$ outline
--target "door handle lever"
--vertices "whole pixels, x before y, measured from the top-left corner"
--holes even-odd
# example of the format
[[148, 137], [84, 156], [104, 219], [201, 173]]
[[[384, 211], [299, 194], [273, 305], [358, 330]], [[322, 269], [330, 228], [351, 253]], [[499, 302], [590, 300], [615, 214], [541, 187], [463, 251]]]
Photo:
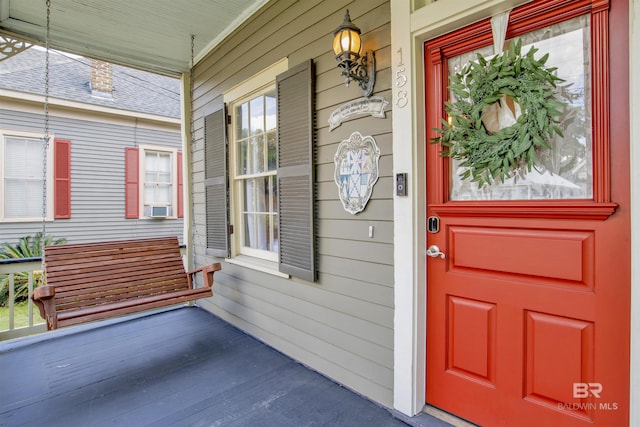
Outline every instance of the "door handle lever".
[[445, 253], [441, 252], [439, 247], [435, 245], [431, 245], [426, 251], [426, 255], [427, 255], [434, 258], [441, 257], [439, 258], [445, 259], [446, 257]]

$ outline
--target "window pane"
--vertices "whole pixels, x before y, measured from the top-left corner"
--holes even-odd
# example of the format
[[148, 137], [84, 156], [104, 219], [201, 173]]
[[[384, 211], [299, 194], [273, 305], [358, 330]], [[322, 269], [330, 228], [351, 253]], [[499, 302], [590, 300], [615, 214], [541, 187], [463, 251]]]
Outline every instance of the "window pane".
[[[548, 52], [549, 58], [545, 66], [558, 68], [557, 75], [566, 81], [558, 83], [556, 97], [566, 105], [559, 119], [559, 126], [565, 137], [556, 135], [549, 142], [552, 149], [538, 151], [538, 166], [523, 177], [519, 177], [478, 189], [477, 184], [468, 180], [461, 180], [459, 175], [463, 171], [458, 165], [460, 161], [453, 161], [451, 169], [451, 200], [521, 200], [544, 199], [575, 199], [592, 198], [592, 164], [590, 30], [588, 16], [584, 16], [522, 35], [522, 52], [527, 53], [532, 45], [539, 49], [535, 57], [539, 58]], [[494, 53], [491, 46], [476, 51], [470, 52], [448, 60], [450, 75], [461, 71], [464, 65], [476, 58], [476, 52], [488, 58]]]
[[160, 183], [170, 183], [171, 181], [171, 176], [170, 172], [159, 172], [157, 176], [157, 181]]
[[158, 153], [158, 171], [167, 174], [169, 174], [171, 170], [171, 155], [168, 153]]
[[158, 184], [156, 187], [156, 203], [169, 204], [171, 201], [171, 187], [170, 185], [162, 184]]
[[4, 178], [4, 216], [8, 218], [37, 218], [42, 216], [43, 190], [43, 166], [44, 140], [33, 138], [7, 137], [5, 141]]
[[244, 212], [242, 217], [244, 230], [244, 246], [251, 248], [272, 251], [277, 250], [277, 246], [273, 247], [274, 237], [277, 233], [275, 226], [274, 216], [277, 206], [274, 202], [274, 191], [272, 185], [275, 180], [275, 176], [264, 177], [244, 180], [243, 183], [244, 188], [243, 195]]
[[147, 171], [154, 172], [158, 170], [158, 162], [157, 157], [158, 157], [157, 153], [153, 152], [146, 152], [145, 155], [145, 168]]
[[260, 136], [255, 136], [250, 138], [249, 156], [249, 174], [261, 173], [265, 171], [264, 158], [264, 138], [261, 134]]
[[236, 114], [235, 118], [236, 128], [236, 138], [247, 138], [249, 129], [248, 122], [249, 122], [248, 115], [248, 103], [244, 103], [235, 108]]
[[277, 166], [277, 147], [276, 132], [270, 132], [267, 134], [268, 156], [268, 171], [272, 171], [276, 170]]
[[271, 250], [271, 239], [269, 225], [269, 216], [264, 214], [245, 214], [245, 240], [244, 245], [250, 248], [263, 250], [267, 251]]
[[249, 112], [250, 110], [251, 130], [251, 135], [264, 131], [264, 100], [262, 96], [253, 99], [250, 101], [250, 105]]
[[35, 178], [42, 179], [44, 141], [38, 139], [26, 138], [6, 137], [5, 162], [5, 176], [10, 177]]
[[21, 180], [9, 179], [5, 181], [5, 217], [10, 218], [37, 218], [42, 216], [42, 180]]
[[275, 131], [277, 126], [277, 108], [275, 91], [271, 91], [265, 95], [265, 100], [266, 108], [265, 115], [266, 131]]
[[269, 190], [265, 188], [264, 179], [260, 178], [248, 179], [244, 181], [245, 190], [244, 193], [244, 201], [245, 211], [250, 212], [264, 212], [267, 205], [268, 207], [268, 198], [266, 203], [265, 200], [265, 192]]
[[155, 200], [155, 184], [145, 184], [144, 189], [144, 203], [150, 205], [151, 203], [152, 205]]
[[278, 228], [278, 203], [277, 180], [277, 176], [270, 176], [271, 190], [271, 225], [273, 232], [273, 243], [272, 250], [277, 253], [279, 249]]
[[249, 173], [249, 144], [248, 140], [244, 139], [239, 141], [237, 145], [237, 175], [245, 175]]

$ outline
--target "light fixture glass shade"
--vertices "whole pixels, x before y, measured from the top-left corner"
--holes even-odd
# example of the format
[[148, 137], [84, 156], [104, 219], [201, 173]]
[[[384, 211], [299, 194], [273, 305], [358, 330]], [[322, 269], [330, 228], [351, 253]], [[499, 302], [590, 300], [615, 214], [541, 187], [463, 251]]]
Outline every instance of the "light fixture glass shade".
[[361, 32], [359, 28], [355, 25], [351, 21], [348, 9], [347, 8], [343, 22], [339, 27], [334, 30], [333, 50], [336, 56], [337, 61], [344, 67], [351, 68], [351, 63], [357, 61], [360, 56], [361, 43], [360, 34]]
[[336, 58], [340, 61], [347, 60], [354, 61], [358, 59], [360, 55], [361, 45], [361, 41], [359, 33], [349, 27], [338, 31], [334, 37], [333, 48]]

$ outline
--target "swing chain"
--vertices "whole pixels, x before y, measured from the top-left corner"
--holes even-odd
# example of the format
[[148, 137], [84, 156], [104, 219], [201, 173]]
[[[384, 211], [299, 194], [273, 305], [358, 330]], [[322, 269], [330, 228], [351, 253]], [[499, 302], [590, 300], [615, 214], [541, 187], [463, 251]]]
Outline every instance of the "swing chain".
[[[40, 244], [41, 248], [42, 272], [44, 273], [45, 266], [44, 265], [44, 247], [46, 239], [47, 200], [48, 182], [48, 167], [47, 163], [50, 138], [49, 131], [49, 103], [50, 81], [50, 49], [49, 45], [50, 31], [51, 0], [46, 0], [46, 22], [45, 45], [45, 83], [44, 110], [44, 128], [43, 161], [43, 169], [42, 173], [43, 179], [42, 189], [43, 193], [42, 202], [42, 232]], [[44, 286], [44, 275], [43, 273], [42, 283]]]
[[[190, 126], [190, 150], [191, 154], [190, 159], [194, 152], [196, 143], [195, 136], [195, 127], [193, 115], [194, 107], [194, 64], [195, 35], [191, 33], [191, 60], [189, 76], [189, 88], [190, 110], [189, 114]], [[199, 242], [197, 241], [198, 237], [198, 231], [195, 219], [196, 217], [195, 212], [194, 185], [193, 179], [191, 179], [191, 189], [190, 187], [191, 195], [191, 236], [193, 244], [192, 245], [192, 268], [195, 268], [196, 264], [196, 249]]]

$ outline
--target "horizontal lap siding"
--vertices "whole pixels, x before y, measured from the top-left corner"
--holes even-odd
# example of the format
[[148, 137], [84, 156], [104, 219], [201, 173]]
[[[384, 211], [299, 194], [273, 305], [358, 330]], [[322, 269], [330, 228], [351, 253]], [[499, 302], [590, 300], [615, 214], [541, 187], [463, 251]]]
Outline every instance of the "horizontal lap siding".
[[[193, 157], [195, 216], [196, 259], [198, 265], [220, 260], [206, 254], [204, 243], [205, 231], [203, 136], [204, 117], [223, 104], [221, 94], [284, 57], [288, 57], [290, 68], [312, 57], [316, 72], [316, 126], [315, 161], [316, 223], [318, 282], [311, 283], [295, 279], [290, 280], [227, 263], [216, 275], [214, 297], [201, 302], [202, 306], [287, 354], [370, 398], [391, 407], [393, 392], [393, 194], [390, 105], [385, 119], [357, 116], [330, 132], [326, 118], [339, 106], [362, 96], [355, 83], [346, 89], [331, 51], [332, 31], [342, 22], [347, 5], [354, 23], [363, 29], [364, 48], [375, 47], [378, 77], [374, 95], [391, 100], [389, 2], [380, 0], [298, 2], [291, 0], [279, 0], [268, 4], [196, 66], [194, 91], [196, 150]], [[333, 177], [334, 170], [333, 157], [340, 142], [355, 131], [374, 136], [381, 150], [379, 165], [380, 176], [366, 209], [358, 215], [351, 215], [343, 209]], [[369, 237], [369, 226], [373, 226], [373, 238]]]
[[[173, 131], [142, 126], [134, 127], [133, 118], [130, 125], [85, 120], [56, 116], [54, 112], [50, 119], [50, 133], [56, 137], [71, 140], [71, 218], [46, 223], [47, 234], [67, 239], [69, 243], [165, 236], [177, 236], [182, 242], [183, 220], [152, 220], [124, 219], [124, 148], [144, 144], [181, 149], [181, 137], [179, 126]], [[42, 133], [42, 115], [25, 112], [0, 109], [0, 129]], [[0, 242], [15, 241], [20, 237], [41, 231], [41, 222], [0, 223]]]

